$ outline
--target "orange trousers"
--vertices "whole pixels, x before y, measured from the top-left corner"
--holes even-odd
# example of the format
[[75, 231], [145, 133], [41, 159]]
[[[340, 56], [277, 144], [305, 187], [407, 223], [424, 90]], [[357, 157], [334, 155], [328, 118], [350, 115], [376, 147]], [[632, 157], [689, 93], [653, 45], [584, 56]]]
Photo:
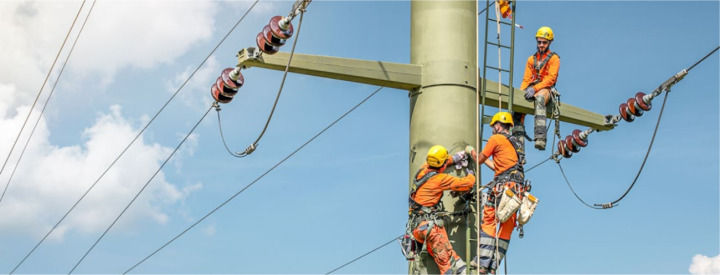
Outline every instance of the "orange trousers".
[[445, 228], [437, 225], [430, 227], [428, 221], [422, 221], [413, 231], [413, 235], [418, 242], [425, 243], [427, 247], [427, 250], [438, 266], [441, 274], [445, 274], [451, 268], [453, 260], [460, 260], [460, 258], [453, 249], [451, 245]]

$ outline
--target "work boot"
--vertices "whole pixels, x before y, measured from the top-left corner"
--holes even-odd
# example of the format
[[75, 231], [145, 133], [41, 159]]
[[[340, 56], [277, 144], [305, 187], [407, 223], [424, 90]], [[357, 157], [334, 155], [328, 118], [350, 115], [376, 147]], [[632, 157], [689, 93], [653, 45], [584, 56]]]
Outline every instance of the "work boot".
[[540, 139], [536, 139], [535, 142], [535, 148], [539, 150], [544, 151], [546, 146], [546, 139], [544, 138]]

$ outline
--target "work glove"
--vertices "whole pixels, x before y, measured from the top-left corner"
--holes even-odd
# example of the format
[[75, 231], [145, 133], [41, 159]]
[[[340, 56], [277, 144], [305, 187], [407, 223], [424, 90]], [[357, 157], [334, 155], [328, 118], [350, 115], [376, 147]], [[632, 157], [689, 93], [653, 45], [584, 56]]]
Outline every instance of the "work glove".
[[467, 167], [468, 162], [467, 160], [467, 156], [464, 151], [459, 151], [461, 152], [458, 152], [452, 156], [453, 162], [455, 165], [456, 169], [459, 169], [463, 167]]
[[475, 159], [476, 157], [475, 153], [476, 155], [475, 148], [472, 146], [469, 145], [465, 147], [464, 151], [467, 157]]
[[525, 91], [525, 99], [530, 101], [534, 100], [534, 95], [536, 91], [535, 90], [531, 85], [530, 87], [526, 88]]
[[475, 175], [474, 171], [472, 169], [468, 168], [466, 168], [466, 171], [468, 175]]

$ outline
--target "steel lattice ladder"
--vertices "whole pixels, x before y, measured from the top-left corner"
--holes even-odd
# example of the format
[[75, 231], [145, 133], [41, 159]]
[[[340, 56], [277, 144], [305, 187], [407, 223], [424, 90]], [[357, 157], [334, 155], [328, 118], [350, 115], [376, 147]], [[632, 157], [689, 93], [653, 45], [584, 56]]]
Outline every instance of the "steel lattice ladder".
[[[486, 4], [480, 13], [485, 12], [485, 29], [483, 61], [481, 84], [481, 97], [486, 97], [487, 85], [486, 79], [488, 69], [502, 73], [507, 73], [507, 85], [509, 92], [509, 96], [507, 100], [507, 106], [508, 112], [512, 113], [514, 90], [513, 84], [514, 54], [516, 19], [516, 1], [510, 0], [509, 5], [511, 9], [511, 19], [509, 20], [497, 17], [495, 12], [491, 12], [491, 8], [496, 4], [496, 0], [486, 0]], [[476, 228], [475, 226], [470, 224], [472, 220], [470, 212], [466, 218], [467, 227], [466, 234], [466, 262], [469, 264], [472, 259], [472, 251], [477, 249], [478, 242], [477, 237], [473, 235], [472, 228]], [[503, 26], [510, 29], [510, 41], [509, 45], [502, 43], [500, 34], [498, 34], [497, 43], [489, 41], [489, 28], [490, 22]], [[509, 60], [509, 69], [505, 69], [489, 65], [487, 56], [489, 47], [499, 47], [502, 53], [498, 58], [509, 55], [509, 58], [503, 60]], [[480, 125], [480, 137], [483, 137], [483, 129], [482, 125], [489, 123], [491, 117], [483, 113]], [[481, 178], [481, 169], [477, 167], [478, 180]], [[480, 215], [475, 215], [478, 217], [476, 223], [481, 224]], [[475, 209], [476, 214], [483, 210]], [[483, 148], [477, 148], [478, 151]], [[479, 227], [475, 230], [481, 230]], [[487, 142], [484, 138], [482, 141]], [[481, 200], [478, 196], [477, 200]]]

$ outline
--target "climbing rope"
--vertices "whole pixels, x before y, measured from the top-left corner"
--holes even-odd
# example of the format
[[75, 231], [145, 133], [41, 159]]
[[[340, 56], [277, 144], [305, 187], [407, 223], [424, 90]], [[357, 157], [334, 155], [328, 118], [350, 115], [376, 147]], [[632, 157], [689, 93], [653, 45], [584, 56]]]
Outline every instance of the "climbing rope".
[[[20, 137], [43, 90], [62, 51], [79, 16], [86, 1], [84, 0], [81, 5], [65, 38], [54, 60], [38, 93], [18, 134], [0, 170], [0, 174], [2, 173]], [[2, 200], [7, 190], [13, 175], [28, 145], [42, 114], [42, 111], [38, 118], [28, 139], [8, 181], [0, 197], [0, 203]], [[47, 105], [54, 90], [54, 85], [43, 107], [43, 112]], [[72, 52], [72, 49], [64, 62], [63, 70]], [[82, 32], [82, 27], [77, 36], [73, 45], [74, 46]], [[55, 82], [56, 85], [59, 80], [62, 73], [62, 69], [61, 72], [58, 76]], [[86, 23], [92, 11], [92, 7], [85, 20]]]
[[496, 22], [497, 30], [497, 41], [498, 47], [497, 45], [498, 53], [498, 110], [502, 112], [502, 92], [501, 94], [502, 86], [502, 71], [501, 54], [502, 56], [501, 49], [501, 34], [500, 17], [500, 5], [495, 5]]
[[185, 81], [146, 124], [133, 139], [113, 161], [96, 180], [62, 217], [44, 236], [32, 249], [14, 268], [9, 274], [13, 274], [23, 263], [47, 238], [64, 220], [77, 206], [99, 182], [104, 176], [125, 153], [130, 147], [169, 104], [189, 81], [192, 78], [219, 47], [229, 36], [239, 24], [250, 12], [258, 2], [260, 0], [256, 0], [250, 8], [246, 12], [227, 33], [216, 46], [188, 77]]
[[123, 215], [127, 210], [135, 201], [162, 169], [183, 144], [207, 115], [213, 107], [211, 106], [198, 121], [187, 134], [160, 166], [153, 175], [143, 186], [115, 219], [101, 235], [67, 274], [72, 274], [73, 272], [86, 257], [93, 249], [103, 238], [107, 233], [117, 222]]
[[295, 150], [283, 159], [267, 170], [251, 182], [204, 216], [174, 237], [140, 261], [124, 272], [123, 275], [128, 273], [174, 241], [180, 237], [221, 208], [231, 201], [246, 190], [287, 160], [298, 152], [345, 117], [384, 88], [380, 87], [363, 100], [356, 105], [330, 124]]

